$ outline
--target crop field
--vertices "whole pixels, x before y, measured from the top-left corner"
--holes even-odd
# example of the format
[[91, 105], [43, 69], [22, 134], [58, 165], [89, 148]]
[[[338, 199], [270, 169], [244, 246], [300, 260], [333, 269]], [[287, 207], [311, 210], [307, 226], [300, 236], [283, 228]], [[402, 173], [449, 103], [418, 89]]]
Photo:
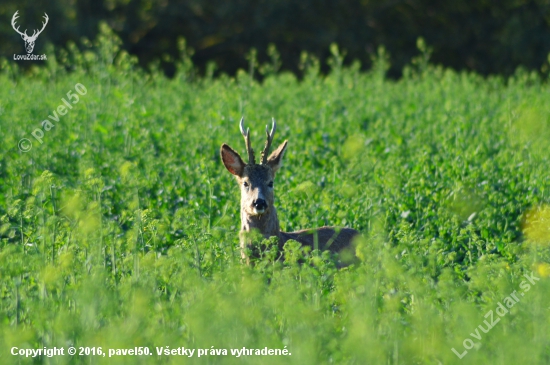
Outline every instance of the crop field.
[[[0, 61], [0, 364], [546, 364], [550, 363], [550, 86], [546, 78], [520, 70], [511, 78], [486, 77], [443, 69], [417, 58], [397, 81], [385, 79], [385, 57], [378, 57], [371, 72], [359, 71], [358, 64], [342, 67], [342, 56], [334, 46], [330, 74], [321, 76], [316, 59], [303, 55], [304, 78], [277, 71], [277, 61], [238, 72], [237, 76], [213, 75], [212, 66], [200, 77], [186, 56], [171, 80], [155, 68], [140, 72], [134, 59], [118, 49], [116, 41], [105, 28], [100, 38], [82, 53], [71, 47], [55, 56], [50, 48], [45, 66], [22, 73], [14, 61]], [[363, 234], [356, 247], [360, 263], [338, 270], [329, 255], [287, 243], [281, 261], [268, 254], [251, 268], [241, 262], [239, 247], [239, 188], [220, 160], [219, 148], [224, 141], [243, 154], [245, 146], [237, 124], [243, 114], [251, 131], [253, 145], [258, 151], [264, 140], [264, 126], [276, 118], [275, 146], [287, 138], [290, 143], [275, 182], [276, 205], [283, 231], [330, 225], [354, 227]], [[64, 356], [24, 356], [25, 349], [48, 349], [64, 348]], [[135, 347], [148, 354], [121, 354]], [[67, 355], [69, 346], [77, 349], [77, 355]], [[262, 73], [261, 83], [251, 76]]]

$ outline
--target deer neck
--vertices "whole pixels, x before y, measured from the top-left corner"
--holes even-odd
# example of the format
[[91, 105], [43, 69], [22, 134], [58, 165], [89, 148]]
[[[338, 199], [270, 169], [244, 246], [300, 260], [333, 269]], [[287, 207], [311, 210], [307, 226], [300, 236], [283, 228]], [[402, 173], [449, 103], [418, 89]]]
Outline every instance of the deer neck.
[[276, 211], [274, 207], [271, 207], [265, 214], [254, 216], [249, 215], [241, 208], [241, 231], [251, 231], [252, 229], [256, 229], [266, 238], [273, 236], [279, 237], [280, 231], [279, 223]]

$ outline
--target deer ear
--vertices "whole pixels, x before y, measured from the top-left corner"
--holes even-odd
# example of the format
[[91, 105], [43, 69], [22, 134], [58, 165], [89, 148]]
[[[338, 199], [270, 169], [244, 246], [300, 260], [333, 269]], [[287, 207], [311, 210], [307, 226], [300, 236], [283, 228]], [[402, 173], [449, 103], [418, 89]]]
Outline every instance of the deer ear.
[[276, 150], [272, 152], [268, 158], [267, 163], [268, 166], [270, 166], [274, 174], [282, 165], [282, 161], [287, 145], [288, 140], [285, 140]]
[[221, 157], [224, 164], [226, 168], [230, 173], [239, 177], [242, 177], [245, 165], [239, 154], [226, 144], [225, 143], [221, 145], [220, 153]]

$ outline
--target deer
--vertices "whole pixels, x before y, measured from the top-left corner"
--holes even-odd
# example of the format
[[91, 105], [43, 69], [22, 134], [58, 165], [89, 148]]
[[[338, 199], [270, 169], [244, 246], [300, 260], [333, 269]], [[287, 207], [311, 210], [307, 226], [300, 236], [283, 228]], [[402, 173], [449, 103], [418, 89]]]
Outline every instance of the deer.
[[[337, 267], [348, 266], [355, 258], [355, 248], [352, 241], [360, 234], [355, 229], [349, 228], [322, 227], [291, 232], [281, 232], [276, 209], [274, 205], [274, 178], [281, 165], [288, 143], [287, 139], [270, 154], [269, 153], [276, 128], [276, 120], [272, 118], [271, 132], [266, 124], [266, 140], [259, 164], [255, 163], [255, 155], [250, 143], [250, 128], [244, 129], [244, 116], [240, 121], [240, 131], [245, 141], [248, 163], [244, 162], [240, 155], [226, 143], [222, 144], [220, 150], [221, 159], [226, 169], [235, 177], [241, 191], [240, 212], [241, 221], [240, 234], [240, 246], [242, 259], [249, 265], [251, 264], [250, 258], [257, 258], [257, 249], [250, 238], [250, 231], [258, 231], [265, 240], [275, 236], [278, 241], [278, 248], [281, 253], [286, 241], [293, 240], [298, 242], [303, 246], [307, 246], [311, 249], [327, 250], [338, 255]], [[252, 251], [252, 256], [246, 253]]]
[[38, 36], [45, 28], [47, 24], [49, 19], [47, 14], [44, 15], [45, 22], [42, 23], [43, 25], [41, 30], [34, 30], [32, 35], [30, 36], [26, 34], [27, 29], [23, 32], [19, 31], [19, 25], [16, 29], [16, 20], [18, 17], [18, 10], [13, 15], [11, 23], [12, 27], [16, 32], [20, 34], [25, 43], [25, 47], [28, 54], [32, 53], [34, 48], [35, 42]]

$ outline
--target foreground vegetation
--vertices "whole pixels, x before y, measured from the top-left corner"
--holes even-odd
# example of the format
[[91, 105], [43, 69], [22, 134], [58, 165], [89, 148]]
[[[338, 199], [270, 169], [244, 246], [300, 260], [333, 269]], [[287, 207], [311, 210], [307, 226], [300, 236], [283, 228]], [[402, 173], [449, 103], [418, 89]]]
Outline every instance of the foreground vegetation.
[[[400, 81], [384, 80], [385, 62], [381, 56], [370, 73], [359, 73], [358, 67], [342, 68], [338, 50], [333, 46], [330, 76], [320, 77], [316, 60], [303, 55], [306, 77], [302, 80], [264, 65], [266, 78], [260, 85], [245, 71], [235, 77], [197, 78], [185, 56], [173, 81], [154, 70], [147, 74], [133, 68], [134, 61], [118, 50], [116, 42], [105, 29], [97, 44], [83, 54], [70, 49], [56, 60], [49, 56], [47, 67], [22, 75], [12, 63], [3, 62], [0, 77], [0, 127], [2, 131], [0, 166], [0, 354], [3, 364], [199, 363], [390, 364], [519, 363], [546, 364], [550, 361], [549, 308], [550, 298], [550, 184], [549, 180], [550, 86], [538, 77], [519, 71], [511, 79], [487, 78], [432, 67], [419, 58]], [[354, 227], [364, 234], [357, 248], [360, 264], [338, 271], [328, 256], [318, 252], [304, 252], [292, 245], [285, 247], [285, 261], [275, 262], [268, 257], [251, 268], [241, 265], [238, 249], [238, 189], [221, 164], [218, 153], [222, 141], [244, 149], [237, 122], [245, 114], [255, 146], [263, 142], [262, 128], [273, 116], [278, 120], [277, 142], [288, 138], [290, 144], [275, 187], [282, 229], [291, 230], [328, 224]], [[67, 356], [28, 358], [10, 355], [11, 348], [56, 347], [100, 347], [104, 350], [148, 346], [154, 356]], [[192, 357], [157, 355], [156, 348], [227, 349], [229, 354]], [[288, 349], [288, 356], [231, 356], [230, 349]], [[69, 92], [80, 98], [64, 115], [53, 115]], [[498, 322], [486, 333], [481, 330], [489, 310]], [[515, 290], [518, 301], [500, 318], [499, 304], [507, 306]], [[24, 154], [17, 145], [25, 137], [33, 146]], [[76, 83], [85, 86], [86, 94], [77, 94]]]

